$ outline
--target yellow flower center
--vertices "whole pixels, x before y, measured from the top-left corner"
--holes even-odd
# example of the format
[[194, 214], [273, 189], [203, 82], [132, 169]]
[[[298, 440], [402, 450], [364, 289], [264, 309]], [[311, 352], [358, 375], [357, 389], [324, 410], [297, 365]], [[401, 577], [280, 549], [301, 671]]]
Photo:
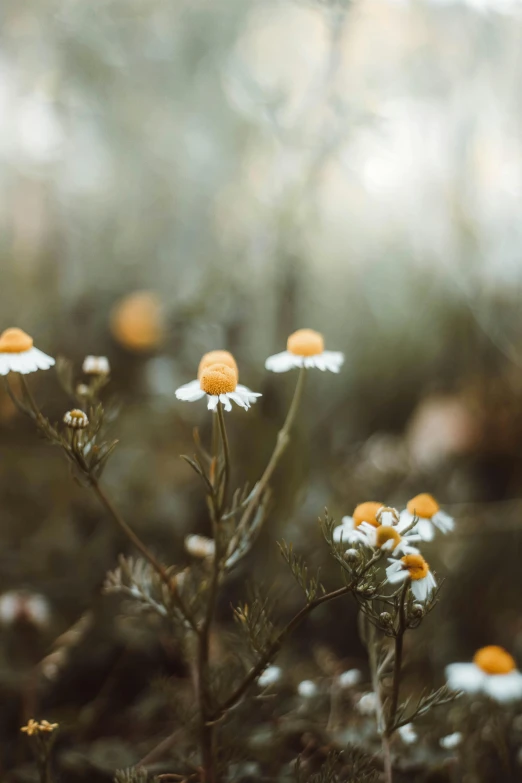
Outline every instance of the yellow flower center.
[[353, 518], [355, 527], [358, 527], [363, 521], [375, 527], [379, 527], [380, 524], [376, 516], [377, 512], [383, 507], [382, 503], [372, 501], [368, 501], [357, 505], [353, 513]]
[[376, 539], [376, 544], [378, 548], [380, 548], [389, 541], [393, 541], [392, 551], [400, 543], [401, 539], [400, 535], [395, 528], [389, 526], [385, 526], [381, 525], [381, 526], [377, 528]]
[[0, 353], [21, 353], [30, 350], [33, 346], [33, 338], [32, 338], [22, 330], [18, 328], [7, 328], [0, 336]]
[[440, 510], [440, 506], [430, 494], [424, 493], [416, 496], [407, 503], [407, 508], [408, 512], [421, 518], [430, 519]]
[[232, 392], [236, 389], [237, 383], [237, 375], [234, 369], [222, 363], [218, 363], [204, 369], [200, 377], [200, 388], [209, 395], [218, 395]]
[[199, 364], [197, 376], [199, 380], [203, 371], [207, 368], [214, 364], [222, 364], [227, 366], [234, 370], [236, 374], [236, 381], [238, 377], [238, 370], [236, 362], [231, 353], [225, 350], [215, 350], [204, 354]]
[[409, 573], [411, 580], [417, 580], [425, 578], [429, 572], [429, 568], [428, 564], [422, 556], [418, 554], [411, 554], [401, 558], [401, 561]]
[[473, 657], [473, 663], [486, 673], [491, 675], [508, 674], [516, 669], [516, 663], [512, 656], [503, 648], [499, 646], [492, 645], [484, 647], [478, 650]]
[[319, 354], [324, 351], [324, 337], [319, 333], [310, 329], [299, 329], [287, 338], [287, 350], [295, 355], [304, 356], [311, 356]]
[[161, 343], [164, 336], [165, 328], [164, 318], [161, 303], [155, 293], [148, 291], [138, 291], [127, 296], [116, 303], [111, 312], [111, 331], [118, 342], [131, 351], [140, 352], [145, 352], [153, 350]]

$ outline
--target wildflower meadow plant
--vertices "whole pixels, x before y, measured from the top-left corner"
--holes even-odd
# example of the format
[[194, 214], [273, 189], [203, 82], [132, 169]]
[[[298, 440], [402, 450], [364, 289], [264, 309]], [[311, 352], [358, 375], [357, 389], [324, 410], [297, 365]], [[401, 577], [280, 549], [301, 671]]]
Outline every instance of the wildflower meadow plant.
[[[189, 566], [166, 565], [129, 526], [106, 492], [102, 479], [105, 467], [117, 444], [104, 433], [115, 412], [102, 401], [102, 393], [109, 380], [109, 364], [105, 357], [86, 357], [81, 383], [75, 382], [70, 364], [60, 360], [57, 364], [58, 375], [74, 406], [63, 414], [62, 424], [52, 424], [39, 408], [25, 378], [25, 373], [49, 368], [55, 361], [33, 348], [33, 339], [18, 329], [8, 329], [0, 339], [0, 373], [5, 375], [8, 392], [20, 412], [29, 417], [47, 440], [61, 448], [77, 480], [96, 495], [102, 505], [136, 549], [139, 556], [121, 557], [118, 567], [107, 576], [105, 591], [121, 593], [143, 610], [157, 614], [178, 638], [193, 673], [194, 711], [185, 723], [199, 751], [196, 776], [205, 783], [214, 783], [229, 778], [230, 753], [223, 748], [227, 724], [255, 684], [276, 694], [283, 671], [273, 661], [292, 632], [318, 607], [351, 595], [359, 609], [361, 634], [368, 651], [372, 690], [358, 701], [358, 711], [374, 718], [383, 748], [379, 763], [388, 783], [393, 780], [393, 739], [400, 735], [403, 745], [416, 742], [415, 721], [433, 708], [452, 701], [473, 682], [473, 687], [492, 694], [520, 688], [521, 677], [509, 654], [478, 652], [472, 664], [461, 664], [474, 670], [448, 670], [448, 685], [422, 694], [416, 703], [401, 699], [405, 634], [415, 631], [438, 603], [439, 581], [419, 548], [439, 530], [450, 533], [453, 523], [430, 495], [419, 495], [408, 503], [404, 513], [375, 501], [362, 502], [339, 525], [326, 511], [319, 521], [329, 554], [337, 566], [338, 586], [329, 590], [290, 542], [279, 542], [280, 551], [304, 597], [301, 609], [283, 626], [278, 623], [271, 598], [256, 586], [231, 612], [246, 651], [243, 659], [233, 654], [227, 666], [215, 660], [211, 643], [219, 597], [232, 571], [253, 547], [268, 514], [271, 481], [291, 438], [304, 389], [306, 374], [313, 368], [339, 373], [344, 357], [340, 352], [325, 351], [323, 335], [305, 328], [288, 337], [287, 351], [267, 359], [266, 367], [276, 372], [298, 368], [294, 394], [266, 466], [252, 487], [234, 487], [233, 457], [228, 439], [225, 412], [235, 415], [232, 403], [248, 411], [261, 395], [238, 383], [239, 373], [236, 361], [228, 351], [212, 351], [201, 358], [195, 379], [176, 390], [176, 398], [186, 401], [206, 400], [214, 432], [208, 449], [195, 431], [195, 454], [183, 458], [199, 478], [208, 509], [211, 537], [190, 534], [185, 540]], [[360, 771], [360, 780], [372, 780], [372, 763], [358, 757], [352, 768]], [[310, 699], [321, 691], [307, 679], [296, 688], [298, 697]], [[338, 678], [343, 687], [356, 687], [362, 674], [351, 670]], [[31, 723], [22, 730], [29, 735], [46, 733], [44, 724]], [[21, 373], [20, 393], [13, 391], [8, 372]], [[117, 779], [139, 780], [142, 772], [118, 774]], [[59, 665], [56, 651], [48, 664]]]

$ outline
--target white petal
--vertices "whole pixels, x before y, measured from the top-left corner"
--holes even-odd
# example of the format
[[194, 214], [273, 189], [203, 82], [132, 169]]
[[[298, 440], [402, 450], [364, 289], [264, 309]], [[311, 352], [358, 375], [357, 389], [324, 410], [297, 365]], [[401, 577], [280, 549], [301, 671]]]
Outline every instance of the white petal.
[[399, 532], [403, 531], [412, 525], [414, 517], [411, 513], [404, 509], [400, 514], [399, 522], [397, 527]]
[[9, 354], [0, 353], [0, 375], [4, 376], [7, 375], [10, 371]]
[[303, 362], [302, 358], [288, 351], [285, 351], [278, 354], [271, 356], [265, 361], [265, 369], [278, 373], [288, 371], [294, 368], [303, 366]]
[[55, 364], [55, 359], [47, 355], [37, 348], [34, 347], [26, 353], [31, 353], [34, 360], [38, 369], [47, 370]]
[[305, 366], [314, 367], [324, 372], [327, 368], [326, 363], [323, 357], [323, 354], [320, 354], [310, 357], [310, 364]]
[[249, 404], [255, 403], [258, 397], [263, 395], [252, 391], [247, 387], [238, 383], [235, 391], [245, 399], [247, 400]]
[[516, 670], [507, 674], [501, 675], [486, 675], [484, 683], [484, 691], [492, 698], [500, 702], [506, 702], [522, 700], [522, 674]]
[[389, 582], [393, 584], [401, 582], [405, 580], [409, 575], [408, 571], [404, 569], [400, 561], [392, 561], [390, 565], [386, 569], [386, 576]]
[[327, 370], [335, 373], [339, 373], [340, 369], [344, 362], [344, 354], [340, 352], [328, 351], [324, 351], [321, 356]]
[[487, 675], [473, 663], [455, 663], [447, 666], [445, 671], [448, 687], [452, 690], [456, 691], [461, 690], [470, 693], [479, 693], [483, 688], [484, 682]]
[[453, 518], [449, 516], [445, 511], [439, 510], [432, 518], [433, 523], [444, 533], [451, 532], [454, 528], [455, 524]]
[[411, 585], [411, 589], [414, 596], [417, 601], [421, 602], [425, 602], [430, 594], [430, 590], [428, 578], [426, 577], [422, 579], [412, 580]]
[[177, 399], [185, 401], [194, 401], [202, 398], [206, 393], [201, 389], [199, 380], [194, 380], [180, 387], [174, 392]]
[[219, 396], [217, 395], [207, 395], [208, 403], [208, 409], [214, 411], [216, 410], [219, 400]]
[[244, 395], [237, 393], [237, 389], [236, 392], [232, 392], [228, 393], [228, 397], [232, 400], [238, 405], [246, 410], [250, 409], [250, 403], [248, 399], [244, 397]]
[[222, 404], [226, 412], [227, 411], [228, 412], [232, 410], [232, 406], [230, 401], [229, 398], [229, 394], [220, 394], [219, 396], [219, 400]]
[[422, 540], [427, 541], [432, 541], [434, 537], [435, 531], [434, 527], [431, 520], [420, 518], [417, 524], [414, 529], [415, 533], [416, 533], [420, 536]]

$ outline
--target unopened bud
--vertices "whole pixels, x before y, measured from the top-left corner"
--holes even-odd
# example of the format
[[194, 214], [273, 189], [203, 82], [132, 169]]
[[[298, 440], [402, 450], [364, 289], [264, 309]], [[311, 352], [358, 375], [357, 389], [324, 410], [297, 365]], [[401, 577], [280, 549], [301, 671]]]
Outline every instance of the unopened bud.
[[69, 411], [64, 415], [63, 420], [66, 425], [72, 429], [85, 429], [89, 424], [89, 420], [86, 414], [82, 411], [78, 409], [74, 409]]
[[353, 563], [357, 562], [360, 558], [360, 554], [357, 549], [351, 548], [346, 551], [344, 555], [344, 559], [348, 562], [353, 562]]
[[424, 607], [420, 604], [414, 604], [411, 609], [411, 613], [413, 617], [418, 618], [420, 618], [424, 616]]
[[388, 612], [383, 612], [379, 615], [379, 619], [383, 626], [384, 626], [388, 627], [392, 625], [393, 621], [391, 614]]

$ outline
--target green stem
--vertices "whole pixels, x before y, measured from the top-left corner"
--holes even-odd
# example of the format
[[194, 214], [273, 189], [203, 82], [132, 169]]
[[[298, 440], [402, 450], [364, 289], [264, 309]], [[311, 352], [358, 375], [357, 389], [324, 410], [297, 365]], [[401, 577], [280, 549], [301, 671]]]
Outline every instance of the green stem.
[[220, 434], [223, 448], [224, 464], [224, 475], [223, 484], [220, 507], [220, 512], [222, 513], [225, 507], [230, 477], [230, 455], [229, 446], [225, 423], [223, 406], [221, 402], [218, 403], [217, 414]]
[[400, 686], [404, 635], [406, 630], [406, 619], [405, 606], [408, 590], [410, 586], [410, 578], [406, 578], [399, 599], [399, 621], [397, 631], [395, 638], [395, 653], [393, 678], [391, 704], [386, 727], [386, 734], [389, 738], [395, 730], [394, 723], [398, 705]]

